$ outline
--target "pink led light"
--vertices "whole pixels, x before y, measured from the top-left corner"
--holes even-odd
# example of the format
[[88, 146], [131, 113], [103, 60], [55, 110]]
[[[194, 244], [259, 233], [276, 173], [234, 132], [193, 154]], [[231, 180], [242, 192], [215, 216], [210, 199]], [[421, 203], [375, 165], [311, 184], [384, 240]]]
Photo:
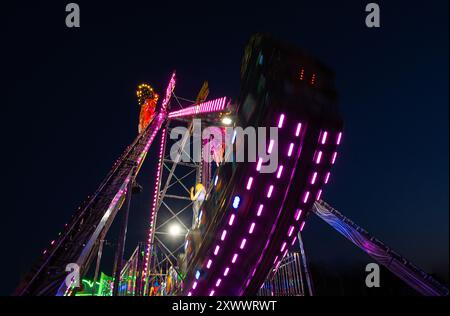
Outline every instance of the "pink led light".
[[249, 232], [249, 234], [252, 234], [254, 230], [255, 226], [255, 223], [253, 222], [250, 227]]
[[263, 204], [260, 204], [259, 208], [258, 209], [257, 215], [258, 217], [261, 216], [262, 212], [264, 207]]
[[215, 292], [214, 290], [211, 290], [209, 296], [213, 296]]
[[192, 296], [192, 292], [188, 292], [188, 295], [186, 296]]
[[195, 289], [196, 289], [196, 288], [198, 284], [196, 280], [193, 284], [192, 288]]
[[288, 153], [288, 157], [291, 157], [293, 152], [294, 147], [294, 143], [291, 143], [289, 147]]
[[224, 241], [227, 234], [227, 231], [225, 230], [224, 229], [221, 236], [221, 240]]
[[328, 134], [326, 131], [322, 134], [321, 144], [324, 145], [326, 143]]
[[331, 163], [334, 164], [335, 164], [337, 156], [337, 152], [334, 152]]
[[55, 241], [56, 240], [52, 240], [51, 243], [51, 245], [54, 245]]
[[301, 233], [303, 231], [304, 227], [306, 222], [304, 222], [306, 221], [302, 222], [300, 229]]
[[322, 151], [319, 151], [317, 155], [316, 162], [316, 164], [320, 164], [322, 157]]
[[326, 175], [324, 183], [327, 184], [329, 181], [331, 173], [329, 171]]
[[250, 190], [252, 186], [253, 181], [253, 177], [250, 177], [248, 180], [246, 188], [248, 190]]
[[228, 275], [230, 269], [228, 268], [230, 267], [226, 267], [225, 271], [224, 271], [223, 275], [226, 276]]
[[309, 198], [310, 193], [308, 190], [307, 193], [306, 191], [303, 199], [303, 203], [305, 203], [306, 204]]
[[234, 254], [232, 260], [233, 265], [237, 260], [238, 256], [238, 254]]
[[212, 261], [213, 260], [209, 259], [206, 267], [208, 268], [206, 269], [210, 269], [211, 265], [212, 265]]
[[342, 137], [342, 133], [341, 131], [338, 135], [336, 143], [338, 145], [340, 145]]
[[270, 154], [272, 153], [274, 145], [274, 140], [271, 139], [269, 143], [268, 152]]
[[285, 249], [287, 244], [286, 243], [285, 241], [282, 245], [281, 250], [279, 251], [283, 252]]
[[294, 238], [291, 244], [292, 247], [295, 243], [297, 238], [295, 235]]
[[301, 132], [302, 124], [300, 123], [298, 123], [295, 135], [297, 137], [299, 136]]
[[247, 241], [245, 238], [241, 241], [240, 248], [241, 249], [243, 249], [245, 246]]
[[267, 193], [267, 198], [271, 198], [273, 191], [274, 187], [272, 184], [269, 188], [268, 192]]
[[217, 244], [214, 251], [214, 255], [218, 256], [217, 255], [220, 249], [220, 246], [218, 245]]
[[229, 226], [232, 226], [234, 222], [235, 216], [233, 213], [230, 217], [229, 224], [228, 222]]
[[283, 170], [284, 167], [281, 165], [278, 170], [277, 174], [277, 178], [280, 179], [282, 174]]
[[282, 128], [284, 122], [285, 116], [284, 114], [281, 114], [280, 119], [279, 117], [278, 128]]
[[276, 256], [274, 262], [273, 261], [274, 265], [277, 261], [278, 259], [278, 256]]
[[314, 173], [311, 180], [311, 184], [314, 185], [316, 181], [317, 175], [318, 175], [317, 172], [314, 172]]
[[322, 190], [319, 190], [316, 197], [316, 200], [320, 200], [321, 194], [322, 194]]
[[257, 165], [257, 166], [256, 170], [259, 171], [261, 170], [262, 162], [263, 164], [263, 159], [261, 158], [259, 158]]
[[222, 280], [219, 278], [216, 282], [215, 286], [218, 287], [220, 286]]
[[302, 210], [300, 209], [299, 208], [296, 212], [295, 219], [297, 221], [299, 220], [302, 214]]
[[288, 237], [291, 237], [294, 230], [294, 226], [290, 226], [289, 232], [288, 233]]

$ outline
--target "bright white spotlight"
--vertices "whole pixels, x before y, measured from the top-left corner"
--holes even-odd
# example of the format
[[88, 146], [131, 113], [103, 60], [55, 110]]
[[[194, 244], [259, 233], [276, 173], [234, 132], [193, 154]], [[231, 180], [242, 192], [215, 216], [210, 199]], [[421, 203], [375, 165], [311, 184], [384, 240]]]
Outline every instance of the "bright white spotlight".
[[175, 223], [171, 225], [170, 226], [168, 232], [172, 237], [177, 237], [181, 235], [182, 231], [181, 226]]
[[225, 125], [229, 125], [233, 123], [231, 122], [233, 122], [231, 118], [227, 117], [225, 117], [222, 119], [222, 123]]

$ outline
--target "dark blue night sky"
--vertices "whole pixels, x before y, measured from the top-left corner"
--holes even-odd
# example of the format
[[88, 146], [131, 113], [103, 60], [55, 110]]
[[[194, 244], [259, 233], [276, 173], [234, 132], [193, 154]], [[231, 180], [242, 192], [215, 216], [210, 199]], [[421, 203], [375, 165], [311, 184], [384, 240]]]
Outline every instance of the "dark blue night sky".
[[[81, 29], [65, 28], [65, 1], [40, 4], [23, 2], [1, 6], [6, 26], [1, 27], [2, 75], [6, 82], [2, 114], [3, 165], [1, 239], [3, 243], [1, 266], [4, 273], [0, 294], [10, 294], [22, 275], [63, 227], [83, 199], [94, 191], [115, 160], [136, 135], [139, 109], [135, 97], [135, 86], [145, 80], [163, 91], [173, 68], [177, 70], [176, 95], [194, 99], [204, 79], [210, 82], [211, 98], [226, 95], [237, 97], [239, 90], [239, 68], [244, 45], [252, 33], [264, 31], [291, 42], [315, 55], [335, 70], [345, 131], [339, 159], [323, 198], [336, 208], [422, 268], [448, 283], [449, 171], [449, 124], [448, 1], [377, 1], [381, 8], [381, 29], [368, 29], [365, 25], [365, 6], [369, 1], [278, 1], [274, 4], [245, 1], [196, 4], [184, 2], [161, 5], [154, 1], [124, 1], [112, 4], [108, 1], [78, 1], [81, 9]], [[337, 271], [347, 269], [362, 270], [370, 259], [318, 219], [311, 219], [304, 230], [306, 249], [313, 264]], [[146, 238], [145, 226], [149, 214], [151, 186], [155, 159], [149, 158], [139, 181], [147, 190], [133, 202], [127, 249], [128, 254], [137, 242]]]

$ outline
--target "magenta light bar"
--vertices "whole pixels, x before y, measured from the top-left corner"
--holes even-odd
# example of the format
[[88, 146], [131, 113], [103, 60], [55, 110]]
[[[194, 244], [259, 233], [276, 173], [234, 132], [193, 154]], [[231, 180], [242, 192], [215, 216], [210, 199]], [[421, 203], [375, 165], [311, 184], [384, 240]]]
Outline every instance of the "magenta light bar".
[[233, 265], [237, 260], [238, 256], [239, 255], [235, 253], [233, 256], [232, 261]]
[[225, 271], [224, 271], [223, 275], [226, 276], [228, 275], [230, 269], [228, 268], [230, 267], [226, 267]]
[[246, 188], [248, 190], [250, 190], [252, 186], [253, 182], [253, 177], [250, 177], [248, 180]]
[[302, 214], [302, 210], [300, 209], [298, 209], [295, 216], [295, 220], [298, 221], [300, 218]]
[[283, 170], [284, 167], [281, 165], [278, 170], [277, 177], [279, 179], [280, 179], [282, 174]]
[[217, 255], [220, 249], [220, 246], [218, 245], [217, 244], [214, 251], [214, 255], [218, 256]]
[[326, 175], [324, 183], [327, 184], [329, 181], [331, 173], [329, 171]]
[[226, 106], [227, 100], [226, 96], [221, 98], [205, 102], [179, 110], [175, 111], [169, 113], [168, 118], [175, 118], [194, 115], [214, 112], [223, 111]]
[[288, 233], [288, 237], [291, 237], [294, 230], [294, 226], [290, 226], [289, 232]]
[[263, 159], [261, 158], [259, 158], [257, 165], [257, 166], [256, 170], [259, 171], [261, 170], [262, 162], [263, 164]]
[[320, 189], [317, 194], [316, 199], [316, 200], [320, 200], [321, 194], [322, 194], [322, 190]]
[[235, 218], [235, 216], [233, 213], [230, 217], [229, 224], [228, 222], [229, 226], [232, 226]]
[[324, 145], [326, 143], [328, 134], [326, 131], [322, 134], [321, 140], [321, 144]]
[[273, 191], [274, 187], [272, 184], [269, 188], [268, 192], [267, 193], [267, 198], [271, 198]]
[[318, 175], [317, 172], [314, 172], [314, 173], [311, 180], [311, 184], [314, 185], [316, 181], [317, 175]]
[[299, 136], [301, 131], [302, 125], [301, 123], [298, 123], [295, 135], [297, 137]]
[[212, 264], [212, 260], [210, 259], [209, 258], [207, 265], [207, 269], [209, 269], [210, 268]]
[[221, 241], [224, 241], [227, 234], [227, 231], [225, 230], [223, 230], [221, 237]]
[[285, 119], [285, 115], [283, 114], [281, 114], [280, 119], [279, 117], [278, 128], [282, 128], [283, 127], [284, 119]]
[[288, 153], [288, 157], [291, 157], [292, 155], [292, 154], [294, 147], [294, 143], [291, 143], [289, 147]]
[[337, 152], [334, 152], [332, 159], [331, 164], [335, 164], [337, 156]]
[[256, 224], [253, 222], [250, 227], [249, 232], [249, 234], [252, 234], [254, 230]]
[[261, 204], [260, 205], [258, 209], [257, 215], [258, 217], [261, 216], [264, 206], [265, 205]]
[[338, 145], [340, 145], [342, 138], [342, 133], [341, 131], [338, 135], [336, 143]]
[[247, 240], [244, 238], [241, 243], [240, 245], [240, 249], [243, 249], [245, 247]]
[[302, 222], [300, 229], [301, 233], [302, 232], [305, 226], [306, 222], [304, 222], [306, 221]]
[[274, 140], [272, 138], [269, 143], [268, 152], [270, 155], [272, 152], [274, 144]]
[[295, 243], [297, 238], [295, 235], [294, 238], [291, 244], [292, 247]]
[[303, 199], [303, 203], [305, 203], [306, 204], [309, 198], [310, 193], [308, 190], [307, 193], [306, 191]]
[[320, 164], [322, 156], [322, 151], [319, 151], [316, 158], [316, 164]]

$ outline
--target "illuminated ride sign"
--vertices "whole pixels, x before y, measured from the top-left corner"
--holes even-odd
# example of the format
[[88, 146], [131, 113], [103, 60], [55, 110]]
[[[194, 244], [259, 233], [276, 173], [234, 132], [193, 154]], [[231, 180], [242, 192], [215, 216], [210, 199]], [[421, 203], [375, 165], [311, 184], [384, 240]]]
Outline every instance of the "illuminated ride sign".
[[169, 113], [169, 118], [175, 118], [179, 117], [195, 115], [199, 114], [215, 112], [221, 111], [225, 109], [227, 102], [226, 96], [221, 98], [205, 102], [189, 107], [180, 110], [174, 111]]

